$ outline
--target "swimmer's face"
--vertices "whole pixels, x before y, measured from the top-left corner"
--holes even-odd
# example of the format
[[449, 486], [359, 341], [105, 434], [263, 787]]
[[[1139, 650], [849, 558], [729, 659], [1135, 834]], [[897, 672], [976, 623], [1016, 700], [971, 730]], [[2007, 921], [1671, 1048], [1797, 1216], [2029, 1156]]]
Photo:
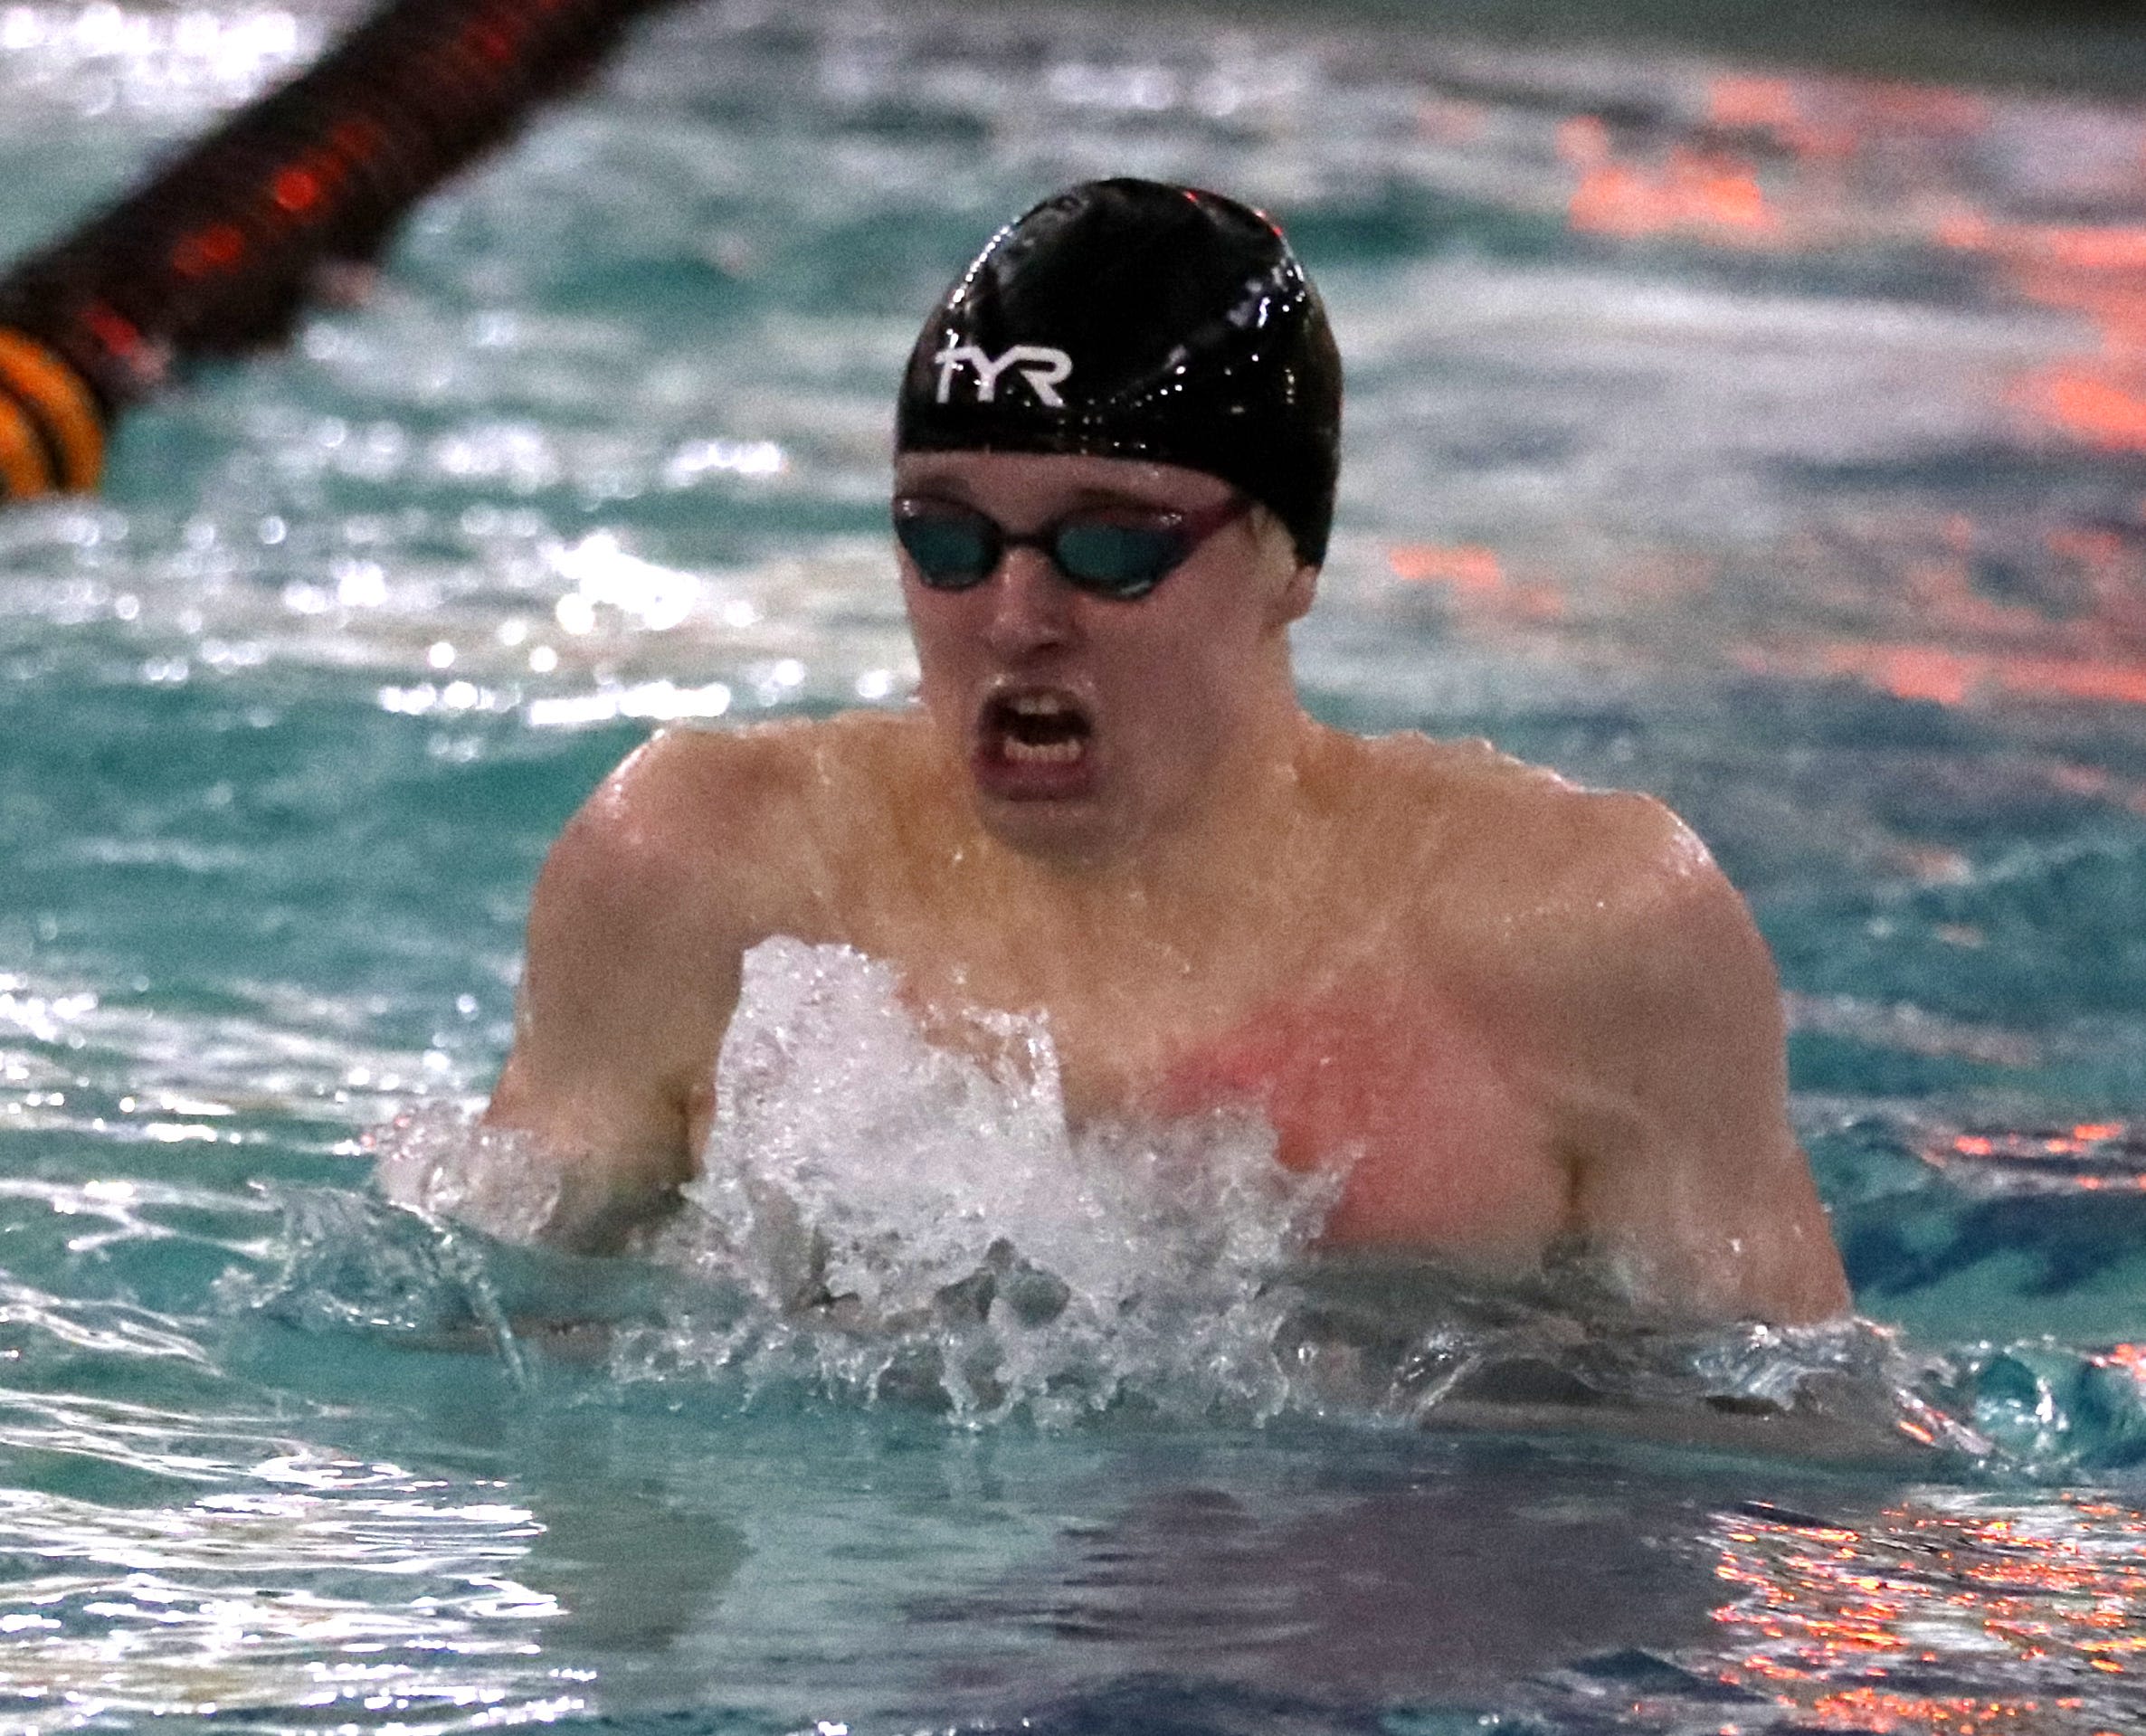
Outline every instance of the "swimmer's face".
[[[1180, 822], [1231, 780], [1253, 774], [1253, 756], [1274, 741], [1277, 706], [1293, 716], [1285, 628], [1309, 605], [1315, 572], [1298, 564], [1287, 531], [1262, 511], [1225, 521], [1144, 597], [1124, 602], [1076, 588], [1037, 547], [1010, 549], [984, 582], [954, 592], [924, 585], [908, 555], [900, 554], [905, 598], [919, 658], [922, 702], [945, 742], [964, 764], [978, 820], [1001, 841], [1030, 854], [1074, 860], [1115, 857]], [[903, 454], [896, 468], [896, 499], [973, 508], [1016, 536], [1091, 513], [1133, 526], [1214, 514], [1233, 498], [1229, 484], [1201, 471], [1112, 458], [963, 452]]]

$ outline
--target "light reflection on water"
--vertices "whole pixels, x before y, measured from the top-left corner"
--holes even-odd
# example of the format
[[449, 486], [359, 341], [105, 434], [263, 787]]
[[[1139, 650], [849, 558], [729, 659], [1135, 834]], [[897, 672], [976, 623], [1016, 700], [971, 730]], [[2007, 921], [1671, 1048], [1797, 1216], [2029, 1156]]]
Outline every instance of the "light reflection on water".
[[[0, 1624], [0, 1693], [18, 1707], [19, 1728], [70, 1728], [88, 1711], [136, 1715], [269, 1706], [334, 1716], [341, 1702], [381, 1711], [479, 1710], [527, 1693], [520, 1669], [484, 1662], [533, 1657], [527, 1625], [556, 1612], [555, 1602], [509, 1577], [537, 1528], [527, 1512], [504, 1505], [443, 1508], [423, 1498], [224, 1491], [182, 1509], [130, 1510], [14, 1491], [0, 1505], [0, 1544], [17, 1556], [54, 1565], [13, 1582]], [[407, 1659], [409, 1653], [453, 1655], [451, 1675]], [[297, 1480], [271, 1463], [254, 1473], [265, 1484]], [[337, 1577], [361, 1576], [352, 1596], [324, 1589]], [[362, 1575], [381, 1577], [383, 1590], [363, 1589]]]
[[[14, 1485], [0, 1493], [0, 1549], [13, 1566], [0, 1600], [0, 1697], [11, 1729], [70, 1730], [96, 1716], [279, 1709], [399, 1708], [417, 1713], [527, 1704], [539, 1649], [530, 1635], [558, 1606], [516, 1578], [543, 1525], [500, 1485], [423, 1475], [389, 1462], [357, 1459], [288, 1433], [289, 1418], [230, 1411], [237, 1393], [176, 1322], [135, 1311], [70, 1302], [13, 1285], [0, 1323], [14, 1380], [0, 1401], [0, 1436]], [[140, 1376], [146, 1361], [177, 1355], [191, 1364], [190, 1382], [157, 1381], [166, 1406], [135, 1402], [84, 1390]]]
[[[1620, 51], [1500, 48], [1357, 24], [702, 3], [658, 23], [601, 88], [420, 213], [371, 308], [314, 320], [290, 356], [219, 374], [128, 426], [109, 496], [0, 519], [0, 1190], [1, 1716], [40, 1731], [162, 1710], [255, 1728], [450, 1727], [677, 1710], [757, 1730], [1124, 1723], [1174, 1707], [1190, 1728], [1451, 1730], [1489, 1711], [1559, 1730], [2120, 1731], [2138, 1726], [2146, 1409], [2140, 1338], [2146, 900], [2146, 115], [2134, 105], [1863, 81]], [[1909, 1407], [1824, 1367], [1908, 1433], [1927, 1415], [1986, 1445], [1990, 1462], [1799, 1469], [1758, 1406], [1721, 1410], [1724, 1460], [1638, 1447], [1422, 1443], [1344, 1404], [1277, 1426], [954, 1437], [931, 1416], [775, 1390], [755, 1411], [716, 1373], [609, 1384], [598, 1335], [521, 1323], [531, 1297], [691, 1333], [646, 1275], [537, 1268], [365, 1200], [354, 1138], [406, 1108], [480, 1094], [507, 1040], [522, 904], [542, 847], [583, 791], [655, 721], [717, 726], [906, 697], [913, 679], [881, 526], [888, 386], [917, 312], [993, 222], [1073, 175], [1126, 169], [1211, 182], [1277, 206], [1323, 281], [1352, 364], [1351, 451], [1334, 559], [1298, 658], [1314, 704], [1358, 727], [1480, 731], [1586, 778], [1656, 789], [1693, 817], [1758, 904], [1789, 988], [1799, 1108], [1868, 1314], [1898, 1323]], [[0, 245], [29, 247], [205, 116], [311, 52], [328, 11], [0, 5]], [[1593, 1369], [1528, 1319], [1403, 1366], [1571, 1389]]]
[[[1714, 1616], [1733, 1638], [1726, 1680], [1756, 1689], [1817, 1719], [1820, 1727], [1906, 1732], [1966, 1729], [2056, 1732], [2116, 1731], [2136, 1717], [2127, 1700], [2102, 1691], [2095, 1680], [2137, 1673], [2146, 1644], [2137, 1616], [2146, 1591], [2146, 1516], [2132, 1506], [2079, 1494], [2037, 1501], [1929, 1489], [1860, 1527], [1755, 1506], [1713, 1520], [1721, 1556], [1716, 1574], [1737, 1592]], [[1975, 1691], [1959, 1680], [1951, 1661], [1964, 1654], [1996, 1665], [2009, 1684], [2002, 1692]]]

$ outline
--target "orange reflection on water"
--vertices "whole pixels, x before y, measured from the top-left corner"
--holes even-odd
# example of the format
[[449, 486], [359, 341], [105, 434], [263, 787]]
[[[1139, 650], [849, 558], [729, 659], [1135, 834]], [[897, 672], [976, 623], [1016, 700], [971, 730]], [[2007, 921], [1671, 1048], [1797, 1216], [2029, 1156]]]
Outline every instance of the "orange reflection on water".
[[[1721, 248], [1816, 255], [1869, 247], [1926, 250], [1937, 273], [1956, 271], [1947, 255], [1983, 270], [2023, 310], [1998, 337], [1999, 370], [1966, 375], [1961, 413], [1988, 422], [1995, 445], [2063, 443], [2115, 454], [2146, 453], [2146, 223], [2122, 182], [2054, 172], [2006, 105], [1944, 87], [1732, 72], [1707, 81], [1700, 107], [1682, 117], [1570, 114], [1556, 129], [1572, 229], [1610, 238], [1679, 238]], [[1977, 526], [1963, 513], [1949, 543], [1894, 508], [1850, 529], [1853, 560], [1829, 583], [1818, 561], [1795, 572], [1804, 602], [1839, 600], [1828, 639], [1781, 643], [1766, 635], [1732, 656], [1752, 673], [1856, 681], [1899, 698], [1953, 707], [2012, 701], [2146, 707], [2146, 499], [2133, 517], [2050, 531], [2040, 548], [2016, 520]], [[1544, 620], [1585, 626], [1604, 604], [1647, 602], [1592, 573], [1562, 582], [1566, 610], [1526, 609], [1508, 577], [1443, 559], [1420, 574], [1491, 625]], [[2075, 316], [2088, 341], [2072, 347], [2036, 308]], [[2076, 183], [2076, 210], [2111, 209], [2109, 221], [2049, 219]]]
[[1581, 113], [1560, 126], [1557, 148], [1577, 176], [1568, 219], [1577, 232], [1627, 237], [1681, 235], [1731, 247], [1818, 248], [1867, 241], [1908, 242], [1985, 256], [2027, 301], [2084, 316], [2098, 333], [2094, 352], [2024, 374], [2007, 396], [2035, 421], [2103, 450], [2146, 451], [2146, 224], [2023, 223], [1988, 209], [1958, 162], [1961, 146], [1988, 132], [1993, 113], [1983, 99], [1942, 87], [1728, 73], [1712, 80], [1698, 123], [1673, 144], [1619, 143], [1602, 117]]
[[[1872, 616], [1868, 636], [1765, 640], [1739, 647], [1732, 655], [1749, 672], [1810, 679], [1851, 678], [1899, 698], [1956, 707], [1981, 702], [2037, 701], [2146, 706], [2146, 538], [2102, 526], [2051, 528], [2033, 544], [2003, 543], [2001, 529], [1986, 534], [1962, 513], [1932, 524], [1901, 526], [1910, 549], [1891, 562], [1865, 596], [1849, 595], [1829, 605]], [[2031, 570], [2033, 603], [1993, 597], [1977, 582], [1977, 564], [1994, 557], [1999, 569]], [[2081, 767], [2063, 774], [2084, 795], [2106, 792], [2106, 773]], [[1821, 550], [1796, 556], [1806, 567], [1824, 561]]]
[[2146, 226], [2117, 223], [2096, 226], [2007, 223], [1979, 213], [1962, 213], [1942, 226], [1934, 238], [1946, 248], [1982, 254], [1996, 263], [2006, 280], [2029, 302], [2084, 317], [2096, 337], [2092, 350], [2060, 364], [2031, 370], [2016, 382], [2008, 395], [2013, 403], [2065, 435], [2103, 451], [2146, 451]]
[[2008, 395], [2010, 403], [2078, 442], [2104, 451], [2146, 452], [2146, 377], [2133, 383], [2130, 378], [2139, 368], [2118, 351], [2101, 359], [2036, 370], [2024, 375]]
[[1579, 175], [1567, 214], [1577, 231], [1628, 237], [1681, 234], [1738, 248], [1822, 246], [1863, 238], [1926, 232], [1961, 215], [1961, 201], [1943, 189], [1930, 160], [1988, 128], [1990, 109], [1980, 99], [1949, 89], [1843, 79], [1801, 79], [1724, 72], [1708, 82], [1704, 110], [1684, 138], [1666, 146], [1647, 138], [1619, 140], [1603, 117], [1584, 113], [1567, 119], [1558, 129], [1559, 156]]
[[2046, 1134], [2035, 1137], [2011, 1135], [2003, 1140], [1986, 1134], [1959, 1134], [1949, 1142], [1951, 1148], [1962, 1155], [1981, 1159], [2011, 1155], [2026, 1147], [2034, 1156], [2065, 1157], [2091, 1155], [2113, 1140], [2122, 1136], [2128, 1131], [2122, 1124], [2106, 1123], [2079, 1124], [2067, 1132]]
[[2013, 394], [2016, 403], [2087, 443], [2113, 451], [2146, 451], [2146, 390], [2132, 390], [2077, 367], [2062, 367], [2031, 373], [2021, 381]]
[[1607, 125], [1596, 116], [1581, 115], [1564, 122], [1558, 133], [1559, 150], [1564, 160], [1580, 171], [1580, 182], [1569, 203], [1569, 221], [1576, 231], [1627, 237], [1694, 232], [1718, 241], [1771, 239], [1780, 227], [1752, 164], [1740, 154], [1711, 144], [1679, 143], [1655, 164], [1618, 157]]
[[1900, 698], [1957, 707], [1973, 699], [2057, 699], [2146, 706], [2146, 662], [2116, 662], [2057, 655], [1951, 649], [1938, 645], [1844, 640], [1776, 646], [1743, 646], [1733, 654], [1738, 665], [1752, 674], [1798, 676], [1805, 678], [1851, 678]]
[[1397, 577], [1408, 583], [1435, 586], [1495, 617], [1533, 623], [1558, 621], [1564, 613], [1564, 602], [1556, 589], [1547, 583], [1514, 582], [1496, 551], [1481, 545], [1414, 543], [1392, 545], [1387, 552], [1389, 567]]
[[[2146, 1665], [2146, 1514], [2107, 1499], [2070, 1493], [2037, 1502], [1953, 1493], [1890, 1508], [1861, 1529], [1751, 1511], [1716, 1516], [1717, 1576], [1736, 1591], [1714, 1614], [1733, 1644], [1723, 1679], [1791, 1707], [1821, 1728], [1897, 1732], [1997, 1730], [2086, 1735], [2112, 1729], [2111, 1711], [2088, 1686], [2094, 1677], [2122, 1677]], [[1958, 1693], [1954, 1664], [1971, 1656], [1977, 1679], [2001, 1678], [2001, 1693]], [[1948, 1693], [1921, 1691], [1932, 1676], [1947, 1677]]]
[[1785, 78], [1731, 74], [1714, 78], [1708, 89], [1708, 121], [1714, 126], [1738, 129], [1769, 131], [1785, 141], [1807, 139], [1805, 105], [1795, 83]]
[[[1936, 1139], [1923, 1147], [1924, 1159], [1939, 1170], [1957, 1169], [1970, 1180], [2016, 1192], [2146, 1192], [2146, 1143], [2123, 1123], [2081, 1123], [2068, 1129], [2039, 1129], [1962, 1132]], [[2116, 1351], [2106, 1353], [2122, 1362]]]
[[2004, 395], [2035, 422], [2102, 450], [2146, 452], [2146, 224], [2024, 222], [1989, 209], [1959, 157], [1962, 146], [1989, 132], [1993, 112], [1981, 98], [1941, 87], [1732, 74], [1714, 78], [1696, 123], [1673, 142], [1619, 139], [1603, 117], [1584, 113], [1567, 119], [1557, 131], [1558, 154], [1577, 175], [1567, 215], [1578, 232], [1628, 238], [1677, 235], [1733, 248], [1813, 249], [1869, 242], [1908, 242], [1985, 257], [2027, 302], [2084, 316], [2097, 335], [2091, 352], [2024, 373]]
[[1398, 578], [1417, 583], [1443, 583], [1469, 593], [1488, 593], [1503, 590], [1505, 580], [1502, 565], [1495, 551], [1480, 545], [1463, 545], [1411, 544], [1396, 545], [1389, 551], [1389, 564]]

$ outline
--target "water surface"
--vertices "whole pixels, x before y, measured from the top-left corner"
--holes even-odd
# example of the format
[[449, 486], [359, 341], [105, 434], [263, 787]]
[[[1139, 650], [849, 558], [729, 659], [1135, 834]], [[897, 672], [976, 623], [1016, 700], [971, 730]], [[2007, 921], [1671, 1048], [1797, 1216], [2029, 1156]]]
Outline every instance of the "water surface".
[[[546, 1720], [633, 1730], [1467, 1731], [2120, 1731], [2142, 1721], [2146, 1010], [2146, 107], [1953, 81], [1903, 82], [1640, 46], [1504, 44], [1368, 16], [885, 9], [831, 3], [683, 9], [641, 33], [598, 88], [417, 213], [371, 307], [313, 319], [290, 356], [213, 373], [123, 430], [107, 496], [0, 519], [0, 1686], [12, 1728], [460, 1729]], [[1184, 1193], [1078, 1196], [1018, 1165], [980, 1244], [936, 1239], [929, 1205], [891, 1188], [849, 1243], [892, 1287], [878, 1318], [802, 1328], [769, 1300], [780, 1267], [686, 1236], [667, 1264], [566, 1262], [389, 1207], [372, 1185], [366, 1130], [480, 1099], [506, 1048], [528, 882], [563, 818], [648, 729], [905, 703], [913, 678], [882, 527], [890, 386], [920, 311], [998, 221], [1066, 179], [1121, 170], [1220, 185], [1279, 213], [1325, 289], [1351, 368], [1349, 451], [1334, 560], [1297, 655], [1314, 709], [1349, 726], [1466, 735], [1675, 803], [1753, 899], [1789, 993], [1796, 1104], [1868, 1323], [1831, 1333], [1676, 1339], [1590, 1326], [1543, 1296], [1292, 1291], [1287, 1203], [1244, 1191], [1193, 1225]], [[14, 4], [0, 10], [0, 252], [24, 251], [318, 43], [340, 11]], [[897, 1151], [857, 1098], [833, 1102], [828, 1172], [916, 1174], [1049, 1132], [1030, 1100], [973, 1086], [964, 1116]], [[899, 1287], [935, 1260], [991, 1276], [947, 1301]], [[821, 1061], [869, 1073], [874, 1038], [840, 1026]], [[1024, 1260], [1067, 1291], [1020, 1303]]]

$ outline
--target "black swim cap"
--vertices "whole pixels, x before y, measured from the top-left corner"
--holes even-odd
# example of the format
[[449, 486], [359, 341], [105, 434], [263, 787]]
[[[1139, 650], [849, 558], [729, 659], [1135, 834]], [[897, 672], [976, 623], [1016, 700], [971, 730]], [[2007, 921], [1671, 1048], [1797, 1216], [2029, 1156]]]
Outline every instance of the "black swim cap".
[[1289, 530], [1301, 560], [1316, 565], [1325, 555], [1339, 462], [1341, 362], [1319, 298], [1277, 225], [1246, 205], [1210, 192], [1121, 177], [1076, 185], [1039, 204], [997, 233], [928, 318], [907, 365], [897, 411], [897, 451], [992, 451], [1123, 457], [1173, 464], [1216, 475], [1272, 510]]

